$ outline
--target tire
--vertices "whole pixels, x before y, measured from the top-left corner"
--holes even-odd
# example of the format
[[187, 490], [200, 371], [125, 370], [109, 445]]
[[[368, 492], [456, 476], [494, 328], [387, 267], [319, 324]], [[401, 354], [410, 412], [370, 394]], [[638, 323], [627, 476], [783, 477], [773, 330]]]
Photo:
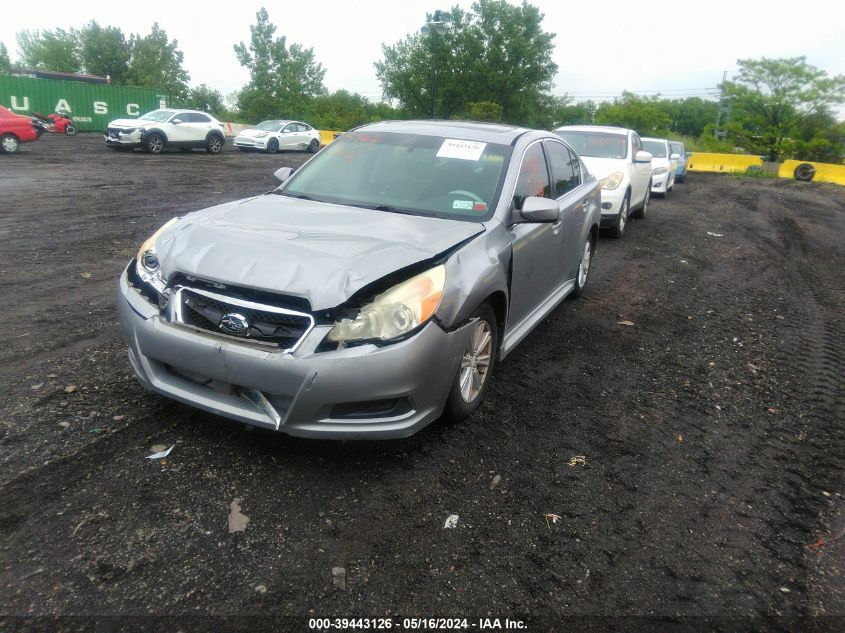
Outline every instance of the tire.
[[144, 147], [148, 153], [159, 154], [165, 149], [165, 139], [160, 133], [152, 133], [145, 138]]
[[320, 142], [316, 139], [312, 139], [307, 148], [308, 153], [315, 153], [319, 150], [320, 146]]
[[[651, 195], [651, 189], [652, 183], [650, 181], [646, 189], [646, 193], [641, 207], [630, 215], [635, 218], [641, 219], [645, 218], [649, 206]], [[664, 191], [664, 199], [667, 195]]]
[[624, 198], [620, 210], [619, 217], [616, 222], [611, 231], [612, 236], [616, 238], [620, 238], [623, 236], [625, 228], [627, 224], [630, 204], [630, 192], [627, 192]]
[[278, 153], [279, 148], [279, 143], [277, 138], [271, 138], [267, 144], [266, 152], [272, 154]]
[[218, 135], [214, 134], [207, 139], [206, 147], [206, 151], [211, 154], [218, 154], [222, 152], [223, 147], [224, 143], [224, 139]]
[[685, 180], [685, 174], [683, 175], [677, 175], [675, 180], [675, 184], [683, 183]]
[[20, 144], [19, 139], [14, 134], [8, 133], [0, 137], [0, 152], [10, 154], [18, 151]]
[[581, 258], [576, 276], [576, 283], [574, 288], [569, 296], [572, 298], [577, 298], [582, 296], [588, 280], [593, 256], [595, 249], [595, 244], [591, 233], [586, 238]]
[[[473, 314], [471, 318], [477, 319], [469, 326], [472, 330], [468, 346], [461, 358], [461, 363], [450, 390], [444, 410], [444, 416], [454, 422], [463, 420], [476, 410], [483, 400], [492, 381], [494, 364], [497, 356], [498, 338], [498, 329], [495, 314], [488, 303], [483, 303]], [[483, 369], [481, 359], [485, 359]]]
[[65, 132], [65, 134], [69, 136], [74, 136], [77, 134], [77, 130], [74, 125], [70, 124], [66, 127]]
[[812, 180], [816, 172], [816, 170], [814, 166], [808, 163], [802, 163], [795, 168], [794, 172], [794, 176], [796, 180], [807, 182], [812, 181]]

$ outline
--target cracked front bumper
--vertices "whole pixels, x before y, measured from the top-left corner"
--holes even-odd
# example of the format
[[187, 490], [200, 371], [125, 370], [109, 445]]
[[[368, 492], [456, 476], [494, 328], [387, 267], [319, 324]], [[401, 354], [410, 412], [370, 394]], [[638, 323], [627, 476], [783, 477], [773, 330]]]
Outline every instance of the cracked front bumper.
[[[338, 439], [386, 439], [409, 436], [440, 416], [469, 338], [469, 326], [448, 333], [431, 321], [409, 339], [387, 346], [365, 345], [327, 352], [314, 351], [331, 326], [315, 326], [294, 354], [256, 347], [165, 321], [156, 308], [129, 286], [125, 271], [119, 281], [118, 302], [122, 335], [128, 343], [131, 364], [140, 382], [147, 388], [178, 401], [252, 425], [304, 437]], [[364, 403], [396, 401], [404, 404], [389, 410], [369, 407]], [[360, 411], [353, 417], [337, 412]]]

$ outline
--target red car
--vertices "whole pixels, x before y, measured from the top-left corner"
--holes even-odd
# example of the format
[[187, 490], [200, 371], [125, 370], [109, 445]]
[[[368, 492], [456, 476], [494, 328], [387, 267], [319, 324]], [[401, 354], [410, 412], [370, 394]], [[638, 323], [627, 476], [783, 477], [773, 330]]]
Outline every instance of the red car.
[[0, 105], [0, 153], [13, 153], [17, 151], [20, 144], [26, 142], [36, 140], [40, 135], [37, 127], [34, 123], [31, 117], [16, 114], [4, 107]]

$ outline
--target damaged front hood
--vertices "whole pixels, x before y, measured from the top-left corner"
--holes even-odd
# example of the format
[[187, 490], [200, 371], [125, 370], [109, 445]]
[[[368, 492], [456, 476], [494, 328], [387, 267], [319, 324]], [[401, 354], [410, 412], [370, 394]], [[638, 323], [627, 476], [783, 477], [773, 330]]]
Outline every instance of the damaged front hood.
[[108, 126], [109, 127], [137, 128], [146, 125], [154, 124], [154, 122], [145, 120], [137, 119], [118, 119], [110, 122]]
[[208, 280], [307, 298], [314, 311], [337, 307], [363, 287], [397, 270], [434, 257], [485, 230], [480, 223], [407, 215], [290, 198], [268, 194], [215, 207], [187, 215], [160, 236], [156, 245], [165, 279], [178, 272]]

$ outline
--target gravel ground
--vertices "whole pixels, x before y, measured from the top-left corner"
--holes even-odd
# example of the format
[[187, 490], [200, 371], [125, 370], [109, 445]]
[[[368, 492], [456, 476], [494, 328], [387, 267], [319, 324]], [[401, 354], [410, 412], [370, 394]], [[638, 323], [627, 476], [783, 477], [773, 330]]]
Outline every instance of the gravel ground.
[[[0, 290], [7, 320], [0, 329], [0, 578], [0, 629], [80, 630], [96, 626], [94, 616], [138, 616], [138, 630], [166, 621], [141, 616], [240, 616], [237, 620], [184, 620], [211, 630], [255, 621], [244, 616], [277, 616], [276, 630], [307, 630], [307, 617], [462, 617], [523, 618], [533, 630], [662, 630], [844, 630], [845, 490], [844, 287], [845, 189], [825, 184], [693, 174], [665, 200], [655, 200], [646, 219], [631, 223], [623, 240], [601, 239], [588, 291], [581, 300], [564, 302], [498, 369], [487, 402], [459, 426], [439, 422], [409, 440], [379, 443], [313, 442], [246, 427], [148, 394], [134, 382], [117, 328], [114, 290], [120, 269], [155, 228], [174, 215], [269, 190], [276, 167], [304, 162], [305, 154], [175, 153], [157, 156], [109, 151], [98, 135], [44, 138], [0, 159]], [[228, 532], [235, 501], [248, 520], [244, 532]], [[176, 446], [164, 461], [145, 460], [154, 445]], [[443, 529], [451, 514], [459, 516], [456, 529]]]

